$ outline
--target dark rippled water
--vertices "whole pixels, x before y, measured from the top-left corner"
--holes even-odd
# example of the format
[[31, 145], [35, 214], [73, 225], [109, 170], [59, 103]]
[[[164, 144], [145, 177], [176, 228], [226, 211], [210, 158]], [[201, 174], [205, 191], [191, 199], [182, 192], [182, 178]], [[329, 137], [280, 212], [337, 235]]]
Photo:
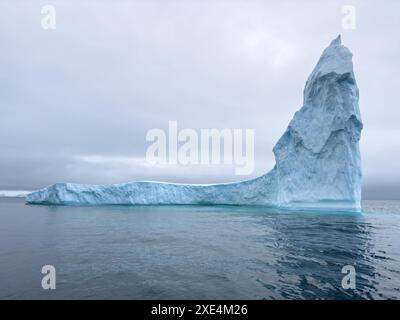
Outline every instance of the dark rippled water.
[[[375, 299], [400, 298], [400, 201], [365, 201], [363, 214], [335, 213], [281, 212], [263, 208], [224, 207], [68, 207], [27, 206], [22, 199], [4, 199], [0, 200], [0, 298], [16, 299], [21, 298], [112, 298], [155, 299]], [[41, 267], [47, 264], [54, 265], [57, 271], [57, 290], [46, 291], [41, 288]], [[343, 275], [341, 271], [344, 265], [354, 265], [356, 272], [356, 289], [343, 289], [341, 285]]]

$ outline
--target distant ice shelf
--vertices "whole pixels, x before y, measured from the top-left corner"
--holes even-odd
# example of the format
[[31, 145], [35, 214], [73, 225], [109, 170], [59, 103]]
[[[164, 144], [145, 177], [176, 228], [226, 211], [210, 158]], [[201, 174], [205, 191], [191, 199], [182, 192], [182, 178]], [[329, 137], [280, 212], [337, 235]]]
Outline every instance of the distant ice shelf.
[[0, 190], [0, 197], [16, 197], [23, 198], [27, 196], [28, 194], [32, 192], [33, 191], [19, 190]]
[[317, 64], [305, 84], [303, 106], [295, 114], [288, 127], [273, 149], [276, 163], [271, 171], [255, 179], [234, 183], [202, 185], [155, 182], [135, 182], [111, 185], [86, 185], [67, 183], [58, 183], [27, 195], [26, 202], [33, 204], [79, 205], [174, 205], [178, 204], [195, 205], [253, 205], [274, 206], [284, 208], [333, 209], [356, 211], [361, 210], [361, 181], [362, 177], [359, 144], [360, 135], [363, 127], [358, 104], [359, 92], [353, 71], [352, 54], [341, 42], [339, 35], [323, 52]]

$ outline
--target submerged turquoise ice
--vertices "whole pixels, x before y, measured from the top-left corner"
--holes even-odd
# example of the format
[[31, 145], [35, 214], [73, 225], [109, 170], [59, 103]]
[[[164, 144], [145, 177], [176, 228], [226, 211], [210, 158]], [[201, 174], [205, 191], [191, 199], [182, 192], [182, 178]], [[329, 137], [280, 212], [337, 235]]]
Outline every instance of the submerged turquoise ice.
[[305, 84], [303, 106], [294, 116], [288, 127], [273, 149], [276, 161], [274, 168], [269, 172], [255, 179], [236, 183], [202, 185], [153, 182], [135, 182], [111, 185], [85, 185], [66, 183], [58, 183], [30, 194], [26, 198], [27, 203], [40, 204], [79, 205], [172, 205], [180, 204], [193, 205], [203, 204], [228, 205], [258, 205], [291, 208], [343, 209], [357, 211], [361, 210], [361, 163], [359, 145], [362, 123], [358, 103], [359, 94], [353, 70], [351, 51], [341, 44], [341, 39], [339, 35], [324, 51], [316, 66]]

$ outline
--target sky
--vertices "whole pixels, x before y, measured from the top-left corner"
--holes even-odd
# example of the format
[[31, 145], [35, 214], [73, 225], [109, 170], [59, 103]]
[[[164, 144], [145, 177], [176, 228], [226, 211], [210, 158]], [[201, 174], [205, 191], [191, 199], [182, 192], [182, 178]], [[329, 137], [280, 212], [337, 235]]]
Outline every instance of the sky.
[[[400, 199], [400, 111], [399, 104], [400, 2], [395, 0], [379, 1], [320, 1], [316, 0], [292, 1], [189, 1], [122, 1], [54, 0], [42, 1], [0, 0], [0, 189], [32, 190], [57, 182], [108, 184], [142, 180], [158, 180], [174, 182], [205, 183], [236, 181], [243, 179], [230, 165], [182, 165], [148, 166], [145, 156], [150, 143], [146, 140], [146, 133], [153, 128], [168, 129], [168, 121], [176, 120], [179, 129], [226, 128], [249, 128], [255, 131], [255, 170], [248, 178], [259, 176], [274, 166], [273, 147], [302, 103], [303, 86], [323, 50], [338, 34], [342, 34], [342, 41], [353, 53], [354, 71], [360, 91], [360, 108], [364, 125], [360, 143], [363, 169], [363, 197], [370, 199]], [[49, 3], [56, 9], [56, 29], [43, 29], [41, 8]], [[355, 7], [355, 28], [343, 28], [343, 5]]]

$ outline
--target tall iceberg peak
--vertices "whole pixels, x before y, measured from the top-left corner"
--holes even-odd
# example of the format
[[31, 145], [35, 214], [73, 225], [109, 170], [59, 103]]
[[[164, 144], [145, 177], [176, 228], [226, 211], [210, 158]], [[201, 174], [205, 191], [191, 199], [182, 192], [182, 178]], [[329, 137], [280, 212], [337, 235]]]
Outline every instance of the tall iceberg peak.
[[341, 44], [341, 39], [340, 35], [330, 43], [330, 44], [323, 52], [316, 66], [309, 77], [307, 83], [316, 77], [319, 77], [329, 73], [334, 72], [339, 74], [343, 74], [347, 72], [353, 72], [352, 59], [352, 54], [349, 49]]
[[304, 91], [304, 105], [295, 115], [284, 134], [274, 148], [278, 181], [278, 203], [283, 204], [297, 202], [304, 202], [311, 203], [325, 201], [339, 201], [351, 203], [356, 207], [360, 207], [361, 193], [361, 167], [359, 143], [362, 125], [358, 104], [359, 93], [353, 71], [351, 52], [341, 44], [340, 35], [324, 51], [316, 66], [307, 80]]
[[361, 164], [359, 146], [362, 123], [358, 105], [359, 92], [353, 72], [352, 53], [342, 44], [340, 34], [324, 51], [305, 84], [303, 106], [295, 114], [288, 127], [273, 149], [276, 161], [275, 167], [264, 175], [251, 180], [235, 183], [204, 185], [177, 184], [157, 182], [136, 182], [113, 185], [84, 185], [65, 183], [59, 183], [29, 194], [26, 198], [27, 203], [58, 204], [68, 205], [76, 204], [95, 205], [114, 204], [147, 205], [170, 204], [216, 204], [239, 205], [264, 205], [288, 208], [301, 208], [360, 210], [361, 192]]
[[330, 46], [341, 46], [342, 44], [341, 39], [341, 35], [339, 34], [336, 38], [331, 41]]

